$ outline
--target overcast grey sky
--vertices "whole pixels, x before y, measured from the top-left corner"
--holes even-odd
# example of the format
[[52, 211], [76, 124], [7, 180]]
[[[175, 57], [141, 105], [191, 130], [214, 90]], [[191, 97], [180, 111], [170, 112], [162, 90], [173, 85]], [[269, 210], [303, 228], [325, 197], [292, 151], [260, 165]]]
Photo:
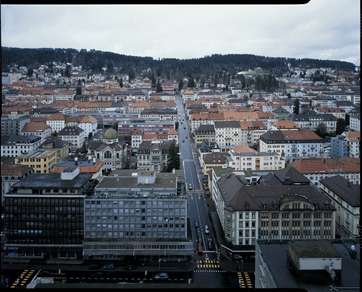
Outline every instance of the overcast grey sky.
[[214, 54], [245, 53], [270, 56], [331, 59], [351, 61], [359, 65], [360, 47], [360, 4], [358, 0], [312, 0], [307, 5], [208, 5], [94, 5], [1, 5], [1, 33], [3, 46], [31, 48], [48, 47], [57, 48], [96, 49], [137, 56], [189, 58]]

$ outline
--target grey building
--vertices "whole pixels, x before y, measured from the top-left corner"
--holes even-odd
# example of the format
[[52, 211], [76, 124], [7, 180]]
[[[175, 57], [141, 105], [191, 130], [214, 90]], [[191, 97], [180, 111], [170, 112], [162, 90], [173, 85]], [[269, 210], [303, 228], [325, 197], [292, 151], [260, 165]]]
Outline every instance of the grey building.
[[193, 252], [193, 245], [188, 235], [187, 222], [187, 203], [184, 186], [178, 180], [175, 173], [162, 173], [158, 174], [145, 172], [129, 173], [121, 171], [119, 176], [104, 177], [95, 190], [95, 194], [85, 200], [84, 256], [95, 259], [110, 258], [117, 258], [129, 255], [134, 256], [190, 256]]
[[348, 143], [344, 136], [340, 135], [339, 136], [333, 137], [331, 139], [331, 147], [330, 154], [331, 158], [335, 158], [348, 157], [349, 151], [348, 147]]
[[2, 136], [21, 135], [21, 132], [23, 128], [30, 120], [29, 116], [28, 115], [20, 114], [11, 114], [7, 115], [2, 115], [1, 118], [1, 134]]
[[[274, 288], [305, 289], [310, 292], [351, 291], [360, 291], [360, 262], [359, 245], [352, 242], [348, 244], [334, 241], [320, 241], [266, 242], [258, 242], [256, 247], [255, 280], [255, 288]], [[358, 253], [353, 252], [354, 248]]]
[[169, 152], [172, 142], [173, 141], [144, 141], [140, 144], [137, 156], [137, 169], [141, 170], [161, 172], [163, 170], [168, 166], [169, 158]]

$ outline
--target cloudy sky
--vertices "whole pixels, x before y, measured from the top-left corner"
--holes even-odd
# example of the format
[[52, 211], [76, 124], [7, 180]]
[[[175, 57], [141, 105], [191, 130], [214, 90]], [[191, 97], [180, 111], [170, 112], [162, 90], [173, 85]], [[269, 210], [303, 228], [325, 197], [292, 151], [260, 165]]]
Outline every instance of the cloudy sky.
[[270, 56], [302, 57], [351, 61], [359, 65], [360, 61], [360, 5], [358, 0], [312, 0], [307, 5], [208, 5], [101, 5], [95, 6], [87, 5], [1, 5], [1, 34], [3, 46], [30, 48], [48, 47], [55, 48], [97, 49], [131, 55], [165, 58], [169, 57], [184, 58], [199, 57], [212, 54], [245, 53]]

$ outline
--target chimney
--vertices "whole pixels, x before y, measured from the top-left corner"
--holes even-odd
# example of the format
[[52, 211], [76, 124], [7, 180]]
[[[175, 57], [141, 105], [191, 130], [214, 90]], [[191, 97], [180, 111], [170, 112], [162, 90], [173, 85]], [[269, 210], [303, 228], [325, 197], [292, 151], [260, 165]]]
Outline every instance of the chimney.
[[78, 157], [76, 157], [74, 158], [75, 164], [76, 165], [78, 165]]
[[90, 162], [92, 158], [89, 154], [88, 157], [88, 162]]
[[96, 162], [96, 158], [93, 158], [93, 163], [95, 166]]

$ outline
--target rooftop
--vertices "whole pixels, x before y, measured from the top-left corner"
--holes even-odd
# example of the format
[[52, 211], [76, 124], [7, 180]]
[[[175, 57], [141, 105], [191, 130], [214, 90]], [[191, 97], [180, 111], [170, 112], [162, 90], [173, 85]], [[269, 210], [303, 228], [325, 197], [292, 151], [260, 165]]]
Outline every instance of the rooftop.
[[[144, 188], [148, 189], [157, 188], [176, 188], [176, 174], [170, 173], [159, 173], [156, 177], [155, 184], [138, 184], [137, 181], [138, 181], [137, 176], [130, 175], [125, 172], [125, 176], [113, 176], [103, 177], [102, 181], [97, 185], [96, 189], [106, 189], [129, 188]], [[133, 172], [136, 173], [136, 170]]]
[[91, 177], [91, 174], [80, 174], [76, 176], [73, 180], [62, 180], [60, 174], [31, 174], [19, 182], [14, 185], [14, 187], [21, 188], [81, 188], [88, 182]]
[[33, 172], [33, 170], [31, 167], [23, 165], [15, 164], [9, 164], [1, 163], [1, 176], [8, 176], [21, 177], [25, 175], [26, 174]]
[[[291, 273], [288, 268], [287, 258], [288, 250], [288, 243], [273, 242], [269, 243], [263, 243], [258, 243], [262, 257], [270, 272], [277, 286], [281, 288], [285, 287], [290, 289], [297, 288], [302, 288], [306, 289], [310, 292], [327, 292], [331, 291], [329, 285], [307, 283], [303, 282]], [[336, 255], [342, 259], [341, 283], [337, 286], [346, 287], [360, 287], [360, 260], [353, 260], [350, 256], [346, 247], [343, 243], [331, 242], [336, 251]], [[316, 247], [317, 251], [325, 252], [320, 250], [323, 246], [323, 242], [321, 247]], [[319, 242], [312, 241], [314, 245], [319, 245]], [[357, 288], [348, 291], [359, 291], [359, 288]], [[360, 248], [358, 243], [356, 247], [357, 251]], [[302, 245], [307, 241], [303, 241]]]
[[351, 206], [355, 207], [359, 207], [360, 205], [360, 185], [350, 183], [348, 180], [343, 177], [338, 175], [339, 176], [335, 176], [328, 178], [324, 179], [320, 181], [322, 185], [323, 185], [335, 194], [340, 197]]
[[284, 200], [295, 199], [308, 201], [314, 205], [319, 209], [324, 209], [329, 210], [333, 209], [329, 199], [312, 186], [308, 185], [293, 185], [271, 184], [245, 185], [235, 174], [231, 174], [221, 177], [217, 183], [220, 189], [226, 208], [237, 211], [238, 210], [279, 210], [281, 204]]
[[353, 158], [345, 157], [338, 159], [333, 159], [317, 158], [298, 160], [294, 161], [291, 165], [300, 172], [303, 173], [350, 173], [348, 172], [359, 173], [360, 171], [360, 162], [359, 158]]

